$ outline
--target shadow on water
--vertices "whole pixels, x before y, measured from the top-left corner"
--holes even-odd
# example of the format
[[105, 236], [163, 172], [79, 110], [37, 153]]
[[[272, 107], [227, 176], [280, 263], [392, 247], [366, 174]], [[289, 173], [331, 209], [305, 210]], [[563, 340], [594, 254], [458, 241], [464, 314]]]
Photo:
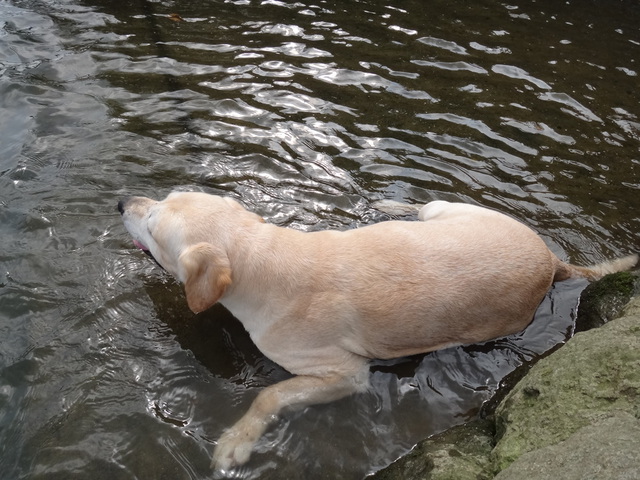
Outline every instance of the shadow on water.
[[173, 335], [183, 348], [190, 350], [201, 364], [215, 376], [231, 380], [243, 385], [252, 386], [251, 382], [255, 380], [255, 386], [263, 386], [267, 377], [270, 382], [289, 377], [275, 371], [283, 371], [277, 365], [268, 361], [257, 348], [240, 322], [220, 305], [215, 305], [206, 311], [195, 315], [188, 309], [182, 289], [178, 284], [158, 284], [147, 282], [146, 291], [152, 301], [157, 318], [167, 329], [167, 334]]

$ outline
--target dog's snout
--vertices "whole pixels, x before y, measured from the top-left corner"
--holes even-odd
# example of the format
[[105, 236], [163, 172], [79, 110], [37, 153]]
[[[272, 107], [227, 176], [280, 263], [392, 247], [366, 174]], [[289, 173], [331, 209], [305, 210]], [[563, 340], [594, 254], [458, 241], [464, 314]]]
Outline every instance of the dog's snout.
[[132, 198], [130, 197], [125, 197], [118, 202], [118, 210], [122, 216], [125, 212], [126, 206], [129, 201]]

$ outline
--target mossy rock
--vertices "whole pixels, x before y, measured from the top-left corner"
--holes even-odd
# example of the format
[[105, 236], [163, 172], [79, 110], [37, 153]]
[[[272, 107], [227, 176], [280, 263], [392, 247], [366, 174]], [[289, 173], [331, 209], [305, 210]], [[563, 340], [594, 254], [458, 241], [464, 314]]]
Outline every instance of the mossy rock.
[[489, 455], [493, 447], [493, 422], [486, 420], [477, 420], [466, 424], [457, 426], [421, 442], [409, 453], [393, 464], [368, 478], [378, 480], [481, 480], [486, 479], [483, 472], [487, 470], [489, 463]]
[[640, 295], [640, 272], [621, 272], [605, 276], [599, 281], [592, 283], [585, 288], [581, 295], [576, 322], [575, 332], [585, 331], [602, 326], [611, 320], [618, 317], [633, 295]]
[[595, 422], [621, 412], [640, 417], [640, 319], [636, 315], [618, 319], [600, 328], [578, 334], [563, 347], [553, 354], [539, 361], [508, 395], [496, 410], [496, 446], [491, 454], [493, 473], [499, 473], [524, 454], [565, 441], [577, 431]]
[[630, 479], [639, 477], [638, 453], [640, 449], [640, 420], [634, 416], [627, 413], [618, 413], [611, 417], [600, 420], [578, 430], [565, 441], [524, 454], [508, 467], [496, 476], [494, 480], [545, 480], [549, 479], [582, 480], [589, 478], [614, 479]]

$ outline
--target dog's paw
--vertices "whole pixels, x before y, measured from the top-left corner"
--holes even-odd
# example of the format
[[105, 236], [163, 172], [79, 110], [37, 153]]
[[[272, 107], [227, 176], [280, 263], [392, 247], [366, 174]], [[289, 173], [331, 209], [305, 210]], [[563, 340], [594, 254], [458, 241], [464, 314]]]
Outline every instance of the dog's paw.
[[214, 450], [211, 463], [211, 467], [218, 470], [227, 471], [231, 469], [242, 465], [248, 461], [255, 443], [255, 439], [251, 438], [246, 432], [238, 431], [232, 428], [223, 434], [219, 440], [217, 445]]

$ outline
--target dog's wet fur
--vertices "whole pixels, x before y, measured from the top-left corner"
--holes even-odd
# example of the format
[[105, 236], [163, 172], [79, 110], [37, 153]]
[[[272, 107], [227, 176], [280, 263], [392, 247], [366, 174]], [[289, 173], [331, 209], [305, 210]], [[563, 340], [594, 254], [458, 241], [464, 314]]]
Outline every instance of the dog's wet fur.
[[476, 343], [518, 332], [527, 326], [552, 283], [574, 277], [596, 279], [606, 274], [632, 268], [638, 261], [637, 254], [589, 267], [578, 267], [560, 261], [533, 230], [506, 215], [476, 205], [435, 201], [420, 208], [404, 205], [405, 211], [416, 210], [420, 221], [388, 221], [348, 231], [303, 232], [270, 224], [232, 199], [194, 192], [174, 192], [161, 201], [131, 196], [120, 201], [118, 207], [126, 227], [138, 247], [151, 254], [158, 264], [183, 283], [190, 310], [200, 312], [219, 302], [242, 322], [261, 352], [296, 376], [263, 389], [245, 415], [220, 437], [211, 463], [224, 470], [248, 461], [253, 446], [282, 409], [332, 401], [367, 388], [369, 359], [387, 359], [431, 351], [449, 346]]

